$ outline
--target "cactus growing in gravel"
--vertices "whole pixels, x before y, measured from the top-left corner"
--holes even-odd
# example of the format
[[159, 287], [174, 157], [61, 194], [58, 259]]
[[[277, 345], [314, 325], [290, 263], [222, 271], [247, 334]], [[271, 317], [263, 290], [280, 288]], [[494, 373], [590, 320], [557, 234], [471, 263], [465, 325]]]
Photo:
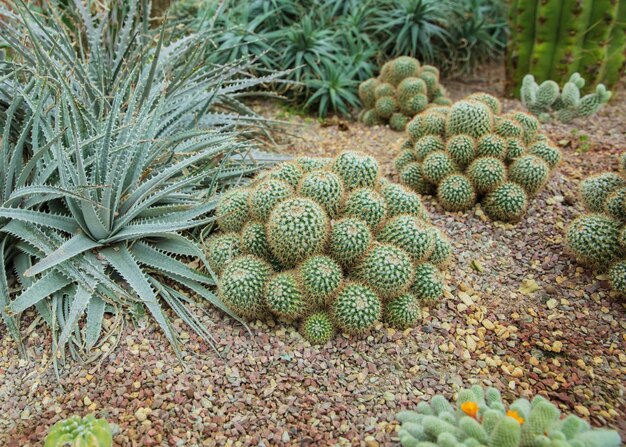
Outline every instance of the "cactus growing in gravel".
[[620, 172], [605, 172], [588, 177], [581, 182], [579, 189], [580, 197], [588, 212], [577, 217], [567, 226], [565, 243], [568, 249], [576, 258], [580, 262], [603, 271], [608, 271], [611, 288], [620, 294], [626, 295], [626, 172], [622, 169], [621, 162], [624, 158], [624, 153], [620, 158]]
[[427, 65], [422, 66], [418, 60], [410, 57], [403, 56], [383, 64], [379, 78], [369, 79], [361, 83], [358, 90], [359, 96], [365, 111], [358, 117], [363, 123], [369, 126], [388, 123], [393, 130], [403, 131], [408, 122], [412, 117], [426, 109], [430, 102], [449, 106], [450, 102], [446, 97], [445, 91], [439, 83], [439, 71], [434, 67]]
[[65, 446], [82, 447], [112, 447], [112, 434], [111, 427], [105, 419], [96, 419], [93, 415], [89, 415], [82, 418], [78, 416], [73, 416], [65, 420], [59, 421], [52, 426], [44, 442], [44, 447], [61, 447]]
[[421, 401], [414, 411], [402, 411], [396, 415], [401, 424], [398, 434], [402, 447], [535, 447], [539, 446], [554, 447], [619, 447], [621, 443], [620, 435], [613, 430], [591, 428], [588, 422], [574, 415], [562, 417], [559, 409], [543, 397], [537, 395], [530, 401], [524, 398], [518, 399], [508, 406], [502, 399], [498, 390], [494, 388], [485, 389], [475, 384], [470, 388], [459, 391], [455, 403], [451, 403], [441, 395], [434, 396], [430, 403]]
[[526, 75], [523, 80], [520, 94], [523, 104], [530, 112], [539, 117], [542, 121], [547, 122], [553, 117], [564, 123], [568, 123], [576, 118], [587, 118], [595, 114], [611, 97], [611, 92], [602, 84], [597, 85], [594, 92], [581, 97], [580, 91], [586, 83], [579, 73], [574, 73], [561, 89], [557, 83], [551, 80], [544, 81], [539, 86], [532, 74]]
[[423, 301], [437, 299], [443, 292], [443, 276], [440, 271], [450, 260], [452, 247], [445, 234], [432, 225], [418, 194], [407, 187], [381, 178], [379, 164], [374, 158], [357, 152], [345, 151], [333, 159], [316, 160], [308, 157], [286, 162], [256, 176], [249, 185], [224, 195], [219, 205], [218, 232], [210, 237], [206, 244], [209, 264], [218, 276], [218, 295], [235, 314], [252, 319], [274, 316], [298, 323], [302, 335], [312, 343], [324, 343], [332, 337], [336, 329], [356, 334], [369, 330], [379, 321], [401, 328], [416, 324]]
[[413, 118], [407, 125], [407, 139], [402, 146], [403, 150], [396, 161], [401, 183], [421, 194], [436, 194], [439, 202], [446, 211], [463, 211], [472, 207], [477, 201], [481, 202], [486, 213], [494, 220], [517, 221], [526, 210], [529, 197], [534, 197], [546, 184], [552, 171], [561, 160], [561, 152], [539, 132], [539, 123], [535, 117], [526, 113], [517, 111], [500, 114], [501, 106], [497, 97], [484, 93], [475, 93], [449, 107], [430, 108]]

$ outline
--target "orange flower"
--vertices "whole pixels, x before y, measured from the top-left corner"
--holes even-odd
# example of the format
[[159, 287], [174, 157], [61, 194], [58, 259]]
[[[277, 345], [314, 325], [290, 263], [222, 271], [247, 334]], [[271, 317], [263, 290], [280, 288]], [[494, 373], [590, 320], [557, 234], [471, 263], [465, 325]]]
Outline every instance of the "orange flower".
[[479, 407], [477, 403], [470, 401], [468, 401], [461, 404], [461, 410], [469, 416], [476, 419]]
[[506, 414], [506, 416], [510, 417], [516, 420], [520, 425], [524, 423], [524, 418], [520, 416], [518, 412], [514, 410], [511, 410], [509, 409]]

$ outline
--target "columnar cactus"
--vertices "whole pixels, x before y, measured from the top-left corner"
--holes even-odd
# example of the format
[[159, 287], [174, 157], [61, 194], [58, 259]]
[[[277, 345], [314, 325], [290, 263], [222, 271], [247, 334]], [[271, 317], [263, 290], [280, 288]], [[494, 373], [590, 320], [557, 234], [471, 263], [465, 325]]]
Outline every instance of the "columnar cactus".
[[112, 447], [112, 434], [111, 427], [105, 419], [96, 419], [93, 415], [89, 415], [82, 418], [79, 416], [73, 416], [65, 420], [59, 421], [52, 426], [44, 442], [44, 447], [61, 447], [65, 446], [88, 447]]
[[444, 284], [440, 270], [448, 263], [453, 248], [445, 235], [432, 225], [418, 194], [406, 187], [381, 178], [378, 162], [372, 157], [346, 150], [334, 159], [321, 162], [307, 158], [286, 162], [260, 174], [246, 188], [238, 188], [224, 195], [217, 208], [219, 230], [206, 241], [208, 263], [218, 278], [218, 292], [224, 303], [237, 315], [253, 319], [272, 316], [299, 323], [300, 332], [312, 343], [326, 343], [336, 331], [357, 334], [370, 330], [379, 321], [401, 329], [418, 323], [425, 300], [436, 300], [442, 296]]
[[425, 109], [431, 103], [435, 105], [447, 105], [451, 102], [446, 96], [445, 90], [439, 83], [439, 72], [435, 67], [427, 65], [421, 65], [418, 60], [410, 57], [403, 56], [383, 64], [379, 78], [369, 79], [360, 84], [358, 93], [365, 110], [360, 115], [360, 121], [369, 126], [388, 123], [393, 130], [403, 131], [411, 118]]
[[590, 87], [594, 88], [600, 83], [604, 83], [610, 88], [616, 84], [624, 72], [626, 57], [626, 3], [622, 1], [589, 0], [581, 1], [541, 0], [511, 0], [509, 8], [509, 27], [511, 34], [508, 39], [506, 74], [507, 79], [506, 88], [508, 95], [517, 94], [527, 73], [533, 74], [540, 83], [550, 79], [561, 85], [576, 72], [580, 72], [589, 82]]
[[434, 194], [444, 209], [448, 211], [463, 211], [473, 207], [477, 201], [482, 203], [484, 211], [493, 219], [507, 221], [518, 221], [526, 210], [529, 198], [534, 197], [546, 184], [552, 171], [561, 160], [561, 152], [538, 132], [539, 126], [538, 120], [530, 114], [515, 111], [499, 115], [502, 108], [498, 99], [486, 93], [475, 93], [449, 107], [429, 108], [412, 119], [407, 126], [407, 139], [402, 145], [402, 150], [395, 163], [398, 170], [401, 183], [420, 194]]
[[402, 423], [398, 433], [402, 446], [407, 447], [613, 447], [618, 447], [622, 444], [619, 434], [613, 430], [591, 428], [588, 422], [574, 415], [562, 417], [559, 409], [543, 397], [537, 395], [530, 401], [526, 399], [518, 399], [508, 406], [501, 398], [499, 391], [494, 388], [483, 389], [477, 385], [459, 391], [454, 405], [441, 395], [434, 396], [430, 403], [420, 402], [415, 411], [401, 411], [396, 418]]
[[580, 198], [588, 212], [574, 219], [566, 229], [566, 246], [579, 262], [597, 269], [608, 272], [611, 288], [620, 294], [626, 295], [626, 173], [622, 164], [624, 153], [620, 158], [620, 172], [606, 172], [590, 176], [581, 182], [579, 190]]
[[578, 73], [574, 73], [561, 89], [556, 82], [548, 80], [538, 85], [533, 75], [529, 74], [524, 77], [520, 94], [522, 102], [531, 113], [539, 117], [541, 121], [547, 122], [554, 116], [563, 123], [568, 123], [577, 118], [588, 118], [597, 112], [601, 106], [608, 102], [611, 97], [611, 92], [602, 84], [597, 85], [594, 92], [581, 97], [580, 91], [585, 84], [585, 80]]

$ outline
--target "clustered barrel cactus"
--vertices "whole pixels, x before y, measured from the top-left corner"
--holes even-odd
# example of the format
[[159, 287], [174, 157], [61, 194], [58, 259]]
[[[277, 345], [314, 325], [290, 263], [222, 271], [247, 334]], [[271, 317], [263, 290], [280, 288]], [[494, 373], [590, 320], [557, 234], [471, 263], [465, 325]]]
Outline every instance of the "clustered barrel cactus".
[[539, 130], [539, 121], [530, 114], [517, 111], [501, 114], [501, 105], [498, 99], [486, 93], [475, 93], [451, 106], [432, 107], [413, 118], [406, 128], [408, 139], [403, 143], [401, 152], [395, 162], [402, 183], [421, 194], [435, 194], [443, 208], [450, 211], [460, 211], [470, 209], [477, 201], [481, 201], [483, 209], [493, 220], [516, 221], [525, 213], [529, 199], [537, 194], [547, 182], [552, 171], [561, 159], [561, 154]]
[[420, 319], [420, 304], [426, 300], [435, 300], [443, 294], [443, 282], [439, 268], [445, 266], [451, 254], [451, 246], [445, 235], [431, 224], [418, 195], [405, 187], [380, 178], [379, 165], [375, 158], [347, 150], [334, 159], [300, 158], [286, 162], [259, 174], [249, 186], [232, 190], [221, 199], [215, 212], [220, 231], [210, 237], [206, 244], [209, 264], [218, 276], [218, 293], [225, 304], [238, 315], [248, 318], [260, 318], [271, 315], [300, 323], [301, 333], [312, 343], [325, 344], [337, 329], [356, 334], [369, 330], [379, 319], [398, 329], [413, 325]]
[[425, 109], [431, 103], [439, 105], [449, 105], [450, 101], [446, 96], [446, 91], [439, 83], [439, 72], [436, 67], [429, 65], [421, 65], [417, 59], [405, 56], [384, 63], [379, 77], [368, 79], [359, 85], [359, 96], [364, 107], [359, 119], [368, 126], [388, 123], [393, 130], [402, 131], [411, 118]]
[[52, 426], [49, 433], [44, 442], [44, 447], [112, 447], [112, 433], [111, 428], [106, 419], [96, 419], [93, 415], [89, 415], [82, 418], [79, 416], [73, 416], [69, 418], [58, 422]]
[[401, 444], [405, 447], [620, 447], [621, 439], [617, 432], [605, 429], [592, 429], [586, 421], [574, 415], [562, 417], [559, 409], [543, 397], [537, 395], [530, 402], [526, 399], [518, 399], [507, 408], [496, 388], [484, 389], [476, 385], [468, 389], [461, 390], [454, 405], [441, 395], [434, 396], [430, 403], [420, 402], [415, 411], [402, 411], [396, 417], [402, 424], [399, 433]]
[[579, 194], [585, 207], [589, 212], [578, 217], [569, 225], [566, 231], [566, 246], [575, 256], [579, 262], [601, 270], [608, 270], [611, 288], [626, 296], [626, 152], [620, 156], [620, 172], [605, 172], [587, 178], [581, 182]]
[[581, 89], [585, 86], [585, 81], [578, 73], [574, 73], [561, 89], [555, 81], [549, 80], [537, 84], [533, 75], [529, 74], [524, 77], [520, 94], [522, 102], [526, 108], [544, 122], [549, 121], [554, 114], [560, 122], [567, 123], [578, 117], [587, 118], [596, 113], [611, 97], [611, 92], [602, 84], [597, 85], [594, 93], [590, 93], [581, 97]]

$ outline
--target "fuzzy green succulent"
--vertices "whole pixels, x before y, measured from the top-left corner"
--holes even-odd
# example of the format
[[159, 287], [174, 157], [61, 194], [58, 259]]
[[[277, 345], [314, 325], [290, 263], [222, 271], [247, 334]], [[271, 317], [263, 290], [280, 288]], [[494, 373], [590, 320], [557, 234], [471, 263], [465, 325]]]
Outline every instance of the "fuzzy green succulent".
[[273, 179], [282, 180], [286, 182], [294, 188], [296, 188], [303, 176], [304, 172], [296, 162], [283, 162], [268, 172], [268, 178]]
[[414, 325], [421, 318], [421, 311], [416, 297], [410, 293], [405, 293], [389, 300], [385, 305], [383, 315], [383, 320], [392, 327], [399, 329], [403, 329]]
[[575, 219], [568, 227], [566, 231], [566, 243], [568, 247], [580, 262], [596, 266], [603, 266], [619, 258], [623, 255], [623, 250], [619, 243], [621, 222], [616, 219], [602, 214], [585, 214]]
[[621, 440], [617, 432], [604, 429], [592, 429], [588, 423], [574, 415], [562, 417], [559, 409], [541, 396], [536, 396], [530, 401], [524, 398], [518, 399], [508, 406], [503, 402], [498, 390], [494, 388], [485, 389], [475, 384], [470, 388], [459, 391], [454, 405], [441, 395], [434, 396], [429, 403], [421, 401], [415, 411], [402, 411], [396, 416], [402, 425], [398, 433], [402, 447], [454, 447], [458, 446], [489, 447], [532, 447], [536, 446], [565, 447], [619, 447]]
[[452, 160], [457, 166], [464, 168], [472, 162], [476, 156], [476, 144], [475, 139], [467, 135], [455, 135], [447, 140], [445, 149]]
[[411, 144], [411, 146], [409, 149], [403, 149], [398, 157], [394, 160], [394, 164], [397, 172], [401, 172], [408, 164], [413, 162], [418, 161]]
[[390, 96], [385, 96], [376, 100], [374, 110], [378, 118], [383, 120], [388, 119], [398, 110], [398, 106], [397, 102], [395, 98]]
[[409, 163], [401, 170], [399, 175], [401, 183], [419, 194], [428, 194], [433, 190], [432, 186], [424, 177], [421, 164], [418, 161]]
[[447, 135], [467, 135], [478, 139], [493, 131], [494, 123], [493, 114], [488, 106], [478, 101], [465, 100], [455, 103], [451, 108], [451, 110], [447, 117], [446, 128]]
[[611, 288], [616, 291], [623, 295], [626, 295], [626, 260], [621, 260], [612, 264], [609, 270], [609, 277]]
[[218, 283], [218, 292], [224, 303], [239, 315], [249, 318], [254, 318], [263, 316], [265, 309], [265, 287], [271, 277], [273, 270], [269, 263], [258, 257], [250, 255], [244, 255], [234, 259], [224, 267]]
[[357, 282], [346, 282], [343, 287], [337, 295], [332, 305], [332, 311], [333, 319], [339, 328], [349, 333], [361, 333], [371, 328], [380, 319], [382, 312], [382, 304], [377, 294], [369, 287]]
[[300, 331], [304, 338], [312, 344], [322, 345], [331, 340], [335, 332], [335, 328], [330, 315], [325, 312], [316, 312], [303, 319], [301, 326]]
[[509, 182], [504, 182], [494, 190], [486, 196], [483, 202], [483, 209], [492, 219], [504, 221], [516, 221], [520, 219], [525, 212], [528, 204], [527, 194], [522, 187], [515, 183]]
[[372, 246], [355, 267], [352, 272], [353, 277], [372, 288], [383, 300], [394, 297], [407, 290], [413, 281], [414, 269], [412, 261], [407, 252], [391, 244], [377, 243]]
[[518, 184], [523, 188], [529, 196], [534, 196], [545, 184], [548, 180], [550, 172], [550, 168], [542, 158], [534, 155], [528, 155], [517, 158], [511, 165], [509, 171], [509, 180]]
[[[509, 138], [506, 140], [507, 144], [507, 149], [506, 154], [505, 161], [510, 164], [516, 159], [525, 154], [527, 150], [524, 144], [520, 139], [514, 138]], [[560, 153], [557, 149], [558, 155], [560, 159]], [[556, 166], [556, 164], [550, 166], [552, 168]]]
[[604, 212], [604, 200], [613, 192], [619, 188], [626, 185], [626, 181], [617, 173], [609, 172], [605, 172], [586, 178], [580, 185], [580, 195], [586, 208], [594, 212]]
[[427, 181], [434, 184], [439, 184], [443, 179], [456, 171], [457, 169], [449, 155], [444, 150], [440, 150], [428, 154], [424, 159], [422, 163], [422, 172], [425, 179]]
[[438, 112], [437, 109], [431, 108], [425, 116], [424, 116], [422, 121], [423, 131], [426, 134], [432, 135], [436, 135], [441, 137], [445, 137], [447, 116], [448, 115]]
[[394, 87], [392, 84], [385, 82], [379, 82], [374, 91], [374, 95], [376, 100], [381, 98], [388, 97], [394, 98], [396, 92]]
[[272, 252], [284, 265], [294, 265], [309, 256], [322, 251], [327, 240], [330, 226], [328, 217], [323, 208], [316, 202], [306, 198], [295, 197], [283, 201], [274, 207], [268, 219], [266, 228], [268, 241]]
[[407, 116], [401, 113], [396, 112], [392, 114], [389, 120], [389, 124], [391, 128], [392, 129], [396, 131], [403, 131], [405, 128], [409, 120]]
[[551, 169], [555, 168], [559, 163], [561, 159], [561, 153], [558, 149], [553, 146], [548, 142], [543, 141], [539, 141], [531, 145], [528, 149], [528, 153], [537, 156], [541, 158], [549, 165]]
[[476, 192], [472, 183], [465, 175], [459, 174], [453, 174], [442, 180], [437, 189], [437, 199], [444, 209], [448, 211], [463, 211], [472, 207], [476, 202]]
[[384, 78], [393, 85], [397, 85], [407, 78], [416, 76], [420, 68], [420, 62], [414, 58], [405, 56], [401, 56], [391, 61], [388, 69], [381, 73]]
[[495, 134], [506, 139], [511, 138], [522, 139], [524, 134], [524, 129], [521, 124], [514, 119], [509, 117], [504, 116], [500, 116], [495, 118], [495, 128], [494, 130]]
[[332, 170], [340, 176], [344, 182], [344, 186], [348, 192], [358, 188], [367, 187], [375, 187], [379, 177], [379, 165], [376, 159], [372, 157], [352, 151], [344, 151], [336, 157], [332, 165]]
[[[217, 233], [207, 241], [210, 263], [218, 272], [218, 294], [231, 314], [251, 319], [273, 316], [288, 322], [298, 322], [303, 335], [313, 343], [323, 343], [333, 336], [335, 326], [348, 333], [360, 333], [369, 329], [380, 319], [387, 303], [408, 291], [414, 284], [414, 267], [428, 261], [430, 265], [445, 266], [451, 255], [451, 245], [443, 233], [432, 225], [418, 194], [406, 187], [379, 177], [378, 163], [371, 157], [349, 150], [333, 160], [297, 159], [286, 163], [297, 166], [302, 175], [295, 190], [285, 179], [271, 178], [270, 174], [278, 172], [294, 172], [291, 168], [283, 169], [280, 165], [259, 174], [246, 186], [247, 200], [241, 202], [249, 214], [246, 222], [238, 232]], [[405, 327], [416, 322], [419, 312], [407, 300], [394, 301], [390, 314], [396, 327]], [[228, 193], [222, 200], [231, 200]]]
[[248, 204], [248, 199], [251, 192], [247, 189], [236, 189], [228, 193], [219, 203], [216, 209], [216, 218], [218, 225], [222, 231], [229, 232], [236, 232], [240, 230], [246, 222], [249, 217], [250, 210]]
[[491, 110], [494, 115], [497, 115], [501, 113], [502, 107], [501, 103], [500, 103], [499, 99], [492, 95], [482, 92], [478, 92], [472, 94], [467, 97], [468, 100], [475, 100], [480, 102], [488, 106]]
[[425, 95], [427, 92], [427, 88], [425, 82], [421, 79], [417, 77], [408, 77], [399, 83], [397, 90], [397, 94], [399, 102], [401, 103], [414, 96], [419, 95]]
[[507, 143], [505, 139], [493, 133], [485, 135], [481, 138], [478, 141], [475, 152], [477, 157], [492, 157], [504, 160], [507, 154]]
[[52, 426], [44, 442], [44, 447], [61, 447], [65, 446], [80, 447], [111, 447], [113, 442], [112, 431], [110, 426], [106, 419], [97, 419], [92, 415], [88, 415], [83, 418], [79, 416], [74, 416], [56, 423]]
[[467, 178], [471, 181], [475, 191], [479, 194], [487, 194], [494, 190], [506, 180], [507, 171], [503, 162], [497, 158], [485, 156], [474, 160], [467, 170]]
[[620, 187], [611, 193], [607, 196], [604, 202], [604, 209], [607, 214], [621, 221], [626, 221], [626, 187]]
[[429, 262], [425, 262], [417, 265], [415, 269], [415, 278], [410, 290], [419, 300], [435, 300], [441, 297], [443, 293], [443, 280], [439, 271], [436, 266]]
[[296, 319], [302, 317], [306, 312], [310, 305], [304, 293], [304, 288], [299, 279], [297, 272], [292, 270], [277, 273], [270, 278], [267, 282], [264, 293], [266, 306], [272, 313], [278, 316], [290, 319]]
[[416, 159], [421, 162], [429, 155], [434, 152], [441, 151], [445, 150], [445, 144], [444, 140], [440, 137], [436, 135], [426, 135], [418, 139], [415, 143], [413, 152]]
[[341, 285], [343, 278], [343, 274], [342, 269], [338, 263], [329, 256], [321, 255], [316, 255], [305, 260], [299, 267], [298, 272], [304, 292], [314, 306], [322, 307], [329, 302]]
[[223, 233], [212, 235], [206, 242], [206, 252], [209, 265], [215, 274], [219, 274], [228, 262], [242, 254], [242, 249], [238, 233], [230, 232], [232, 233]]
[[363, 104], [366, 109], [372, 109], [374, 106], [376, 101], [375, 90], [379, 83], [378, 79], [370, 78], [359, 85], [358, 92], [359, 98]]

